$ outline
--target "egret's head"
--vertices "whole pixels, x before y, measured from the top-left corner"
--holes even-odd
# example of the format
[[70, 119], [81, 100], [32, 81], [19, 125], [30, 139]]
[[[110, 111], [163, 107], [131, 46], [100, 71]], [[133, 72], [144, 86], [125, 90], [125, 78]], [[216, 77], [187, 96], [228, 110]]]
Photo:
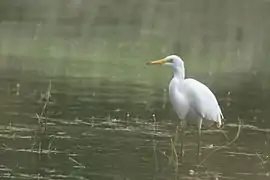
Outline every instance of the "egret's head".
[[169, 56], [168, 56], [163, 59], [155, 61], [148, 62], [147, 64], [150, 65], [168, 65], [173, 67], [174, 68], [184, 68], [184, 63], [183, 61], [179, 56], [175, 55], [171, 55]]

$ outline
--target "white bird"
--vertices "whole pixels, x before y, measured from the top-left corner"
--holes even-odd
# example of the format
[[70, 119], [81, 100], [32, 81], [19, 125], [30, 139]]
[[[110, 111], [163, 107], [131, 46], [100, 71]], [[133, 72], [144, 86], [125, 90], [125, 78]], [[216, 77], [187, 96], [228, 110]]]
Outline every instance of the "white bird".
[[176, 55], [170, 55], [161, 60], [153, 61], [146, 63], [149, 65], [168, 65], [174, 70], [174, 75], [169, 85], [169, 95], [171, 103], [177, 115], [181, 121], [181, 125], [182, 133], [180, 154], [182, 161], [184, 152], [183, 145], [184, 141], [185, 129], [187, 125], [196, 125], [198, 129], [198, 134], [197, 159], [199, 163], [200, 152], [200, 148], [201, 126], [208, 127], [215, 125], [219, 128], [222, 126], [224, 117], [215, 96], [207, 86], [196, 80], [191, 78], [185, 78], [185, 72], [184, 63], [182, 59]]

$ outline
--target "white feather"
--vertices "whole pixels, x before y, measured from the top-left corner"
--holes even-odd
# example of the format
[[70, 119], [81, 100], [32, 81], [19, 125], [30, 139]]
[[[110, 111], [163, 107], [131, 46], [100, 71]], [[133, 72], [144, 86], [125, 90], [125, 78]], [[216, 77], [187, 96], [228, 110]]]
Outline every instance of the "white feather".
[[220, 108], [215, 96], [207, 86], [196, 80], [191, 78], [185, 79], [185, 72], [184, 63], [181, 58], [175, 55], [170, 55], [172, 56], [168, 56], [162, 60], [153, 61], [146, 64], [152, 65], [159, 64], [163, 64], [171, 66], [174, 72], [174, 76], [170, 83], [169, 88], [169, 92], [170, 100], [174, 109], [178, 116], [182, 121], [181, 125], [182, 129], [181, 152], [181, 157], [183, 157], [184, 151], [183, 145], [185, 133], [186, 124], [193, 124], [197, 125], [198, 129], [198, 138], [197, 159], [199, 163], [200, 152], [200, 148], [201, 126], [207, 126], [207, 127], [217, 124], [217, 127], [221, 127], [222, 123], [223, 116]]
[[190, 124], [198, 124], [199, 120], [202, 119], [202, 125], [209, 127], [215, 123], [217, 124], [217, 127], [220, 127], [222, 124], [223, 115], [215, 96], [207, 86], [196, 80], [191, 78], [185, 79], [185, 73], [184, 64], [182, 60], [177, 56], [169, 56], [164, 59], [173, 59], [169, 65], [173, 66], [174, 72], [174, 76], [170, 83], [169, 88], [170, 101], [179, 118], [186, 121]]

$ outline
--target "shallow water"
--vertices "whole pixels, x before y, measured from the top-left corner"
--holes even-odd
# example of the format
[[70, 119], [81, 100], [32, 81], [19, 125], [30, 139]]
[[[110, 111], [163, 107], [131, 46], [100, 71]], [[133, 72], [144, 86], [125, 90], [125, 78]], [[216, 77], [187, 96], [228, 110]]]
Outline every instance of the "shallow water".
[[[174, 138], [177, 119], [166, 96], [167, 92], [161, 87], [157, 88], [140, 82], [112, 81], [105, 79], [87, 78], [89, 79], [55, 78], [51, 79], [51, 97], [45, 112], [47, 131], [44, 130], [45, 120], [41, 120], [44, 124], [40, 124], [36, 114], [40, 114], [45, 103], [40, 94], [45, 93], [49, 84], [49, 78], [33, 76], [29, 78], [7, 76], [0, 78], [1, 111], [0, 132], [1, 151], [0, 156], [0, 179], [95, 179], [104, 180], [108, 179], [121, 180], [150, 179], [251, 179], [261, 180], [270, 178], [270, 122], [268, 118], [270, 108], [269, 104], [270, 96], [269, 92], [270, 86], [264, 82], [256, 80], [258, 76], [251, 76], [246, 80], [242, 79], [247, 75], [225, 75], [222, 81], [210, 83], [208, 76], [200, 76], [210, 86], [214, 89], [223, 110], [226, 120], [225, 128], [218, 130], [211, 129], [203, 131], [202, 144], [202, 157], [205, 161], [200, 168], [196, 168], [196, 132], [191, 128], [187, 133], [185, 141], [185, 155], [183, 164], [179, 164], [177, 171], [174, 163], [170, 164], [168, 159], [171, 155], [171, 142]], [[236, 136], [238, 128], [238, 118], [242, 123], [240, 135], [234, 143], [212, 154], [209, 158], [205, 159], [215, 148], [226, 144]], [[238, 78], [243, 80], [236, 87], [233, 80]], [[178, 143], [175, 149], [179, 149]]]

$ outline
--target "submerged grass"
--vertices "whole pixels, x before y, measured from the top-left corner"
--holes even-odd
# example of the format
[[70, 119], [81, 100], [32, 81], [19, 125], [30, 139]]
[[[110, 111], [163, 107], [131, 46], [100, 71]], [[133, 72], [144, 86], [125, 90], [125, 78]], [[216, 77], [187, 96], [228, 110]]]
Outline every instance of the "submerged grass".
[[154, 137], [155, 132], [156, 134], [157, 126], [157, 121], [155, 115], [155, 114], [152, 115], [153, 123], [153, 132], [154, 134], [152, 135], [153, 143], [154, 160], [155, 164], [155, 169], [158, 170], [159, 165], [157, 155], [157, 149], [156, 151], [157, 146], [157, 142]]
[[[38, 127], [37, 132], [36, 130], [33, 140], [34, 138], [34, 141], [32, 145], [32, 151], [36, 151], [35, 150], [40, 154], [42, 153], [45, 141], [47, 144], [48, 144], [48, 151], [49, 153], [52, 148], [52, 144], [54, 140], [53, 138], [52, 140], [52, 136], [48, 136], [47, 133], [47, 119], [45, 116], [51, 96], [51, 92], [52, 84], [50, 79], [50, 81], [47, 90], [45, 93], [46, 94], [41, 94], [41, 99], [44, 103], [44, 104], [40, 113], [41, 114], [36, 113], [36, 117], [38, 121]], [[48, 140], [48, 142], [47, 143], [46, 141]]]
[[[170, 143], [171, 155], [169, 156], [164, 152], [158, 151], [162, 153], [168, 160], [168, 162], [169, 166], [173, 166], [175, 175], [175, 179], [178, 179], [179, 173], [179, 157], [176, 149], [176, 145], [178, 140], [178, 132], [179, 128], [177, 125], [175, 135], [174, 134], [174, 139], [172, 138], [170, 138]], [[216, 152], [222, 149], [227, 148], [231, 145], [239, 138], [241, 130], [242, 125], [243, 126], [242, 122], [240, 118], [238, 118], [239, 123], [238, 125], [238, 129], [235, 137], [229, 142], [222, 146], [218, 146], [216, 149], [211, 152], [202, 160], [200, 162], [198, 165], [196, 165], [198, 171], [198, 168], [202, 167], [203, 163], [209, 159], [211, 155], [212, 155]], [[258, 153], [257, 155], [260, 160], [261, 160], [262, 164], [266, 164], [268, 162], [262, 158]], [[189, 169], [189, 175], [193, 175], [192, 176], [197, 174], [196, 171], [191, 169], [190, 171]], [[206, 172], [206, 175], [210, 177], [207, 173], [209, 172]], [[227, 137], [226, 135], [225, 137]]]
[[238, 123], [239, 121], [238, 128], [235, 138], [234, 136], [234, 139], [222, 146], [220, 146], [218, 147], [205, 157], [198, 165], [198, 167], [199, 167], [214, 153], [222, 149], [226, 148], [234, 143], [238, 138], [240, 134], [242, 125], [243, 125], [241, 120], [242, 119], [238, 118]]
[[86, 168], [86, 167], [73, 158], [71, 157], [69, 157], [69, 160], [75, 164], [77, 165], [75, 166], [72, 167], [82, 168]]

